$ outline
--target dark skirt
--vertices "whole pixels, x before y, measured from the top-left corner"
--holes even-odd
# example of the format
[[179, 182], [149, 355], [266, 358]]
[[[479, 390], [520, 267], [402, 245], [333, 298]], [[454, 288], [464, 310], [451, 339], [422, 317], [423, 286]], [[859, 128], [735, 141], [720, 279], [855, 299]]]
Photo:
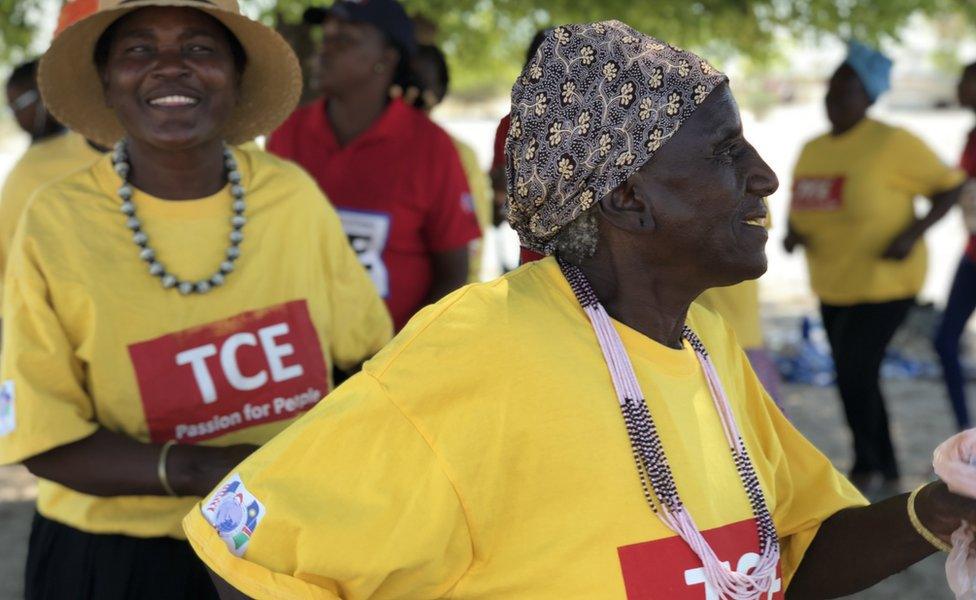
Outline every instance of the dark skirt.
[[31, 531], [27, 558], [25, 596], [29, 600], [97, 599], [101, 600], [130, 599], [166, 600], [219, 598], [202, 562], [195, 556], [188, 542], [169, 538], [138, 538], [121, 535], [90, 534], [35, 514]]

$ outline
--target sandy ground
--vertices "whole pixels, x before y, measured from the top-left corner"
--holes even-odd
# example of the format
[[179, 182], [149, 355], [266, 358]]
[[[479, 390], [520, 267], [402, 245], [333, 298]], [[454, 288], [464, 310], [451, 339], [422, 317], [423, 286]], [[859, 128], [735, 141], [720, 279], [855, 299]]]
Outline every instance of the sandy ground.
[[[949, 411], [941, 387], [934, 381], [894, 381], [886, 385], [894, 420], [894, 433], [906, 477], [904, 482], [906, 489], [924, 481], [928, 476], [930, 456], [933, 448], [952, 433]], [[2, 467], [0, 471], [0, 589], [0, 600], [13, 600], [22, 596], [22, 572], [28, 531], [33, 508], [30, 500], [36, 492], [32, 478], [20, 467]], [[849, 439], [834, 391], [830, 388], [815, 388], [803, 386], [787, 386], [784, 401], [786, 411], [797, 426], [843, 470], [849, 463]], [[897, 598], [902, 599], [948, 600], [952, 597], [945, 584], [942, 557], [936, 556], [902, 573], [890, 578], [869, 591], [850, 597], [866, 600]]]

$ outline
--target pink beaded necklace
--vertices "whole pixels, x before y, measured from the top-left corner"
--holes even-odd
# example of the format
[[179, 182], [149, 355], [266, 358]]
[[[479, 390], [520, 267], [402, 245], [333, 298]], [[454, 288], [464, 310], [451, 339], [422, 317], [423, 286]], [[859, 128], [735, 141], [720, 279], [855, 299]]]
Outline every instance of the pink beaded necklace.
[[751, 573], [739, 573], [720, 560], [703, 536], [680, 498], [663, 446], [624, 346], [608, 315], [582, 271], [577, 267], [559, 260], [562, 271], [593, 327], [609, 370], [628, 432], [640, 482], [647, 503], [662, 522], [685, 541], [702, 562], [707, 583], [722, 600], [755, 600], [770, 590], [775, 580], [780, 551], [777, 533], [753, 465], [743, 441], [719, 377], [701, 341], [686, 325], [682, 335], [692, 346], [705, 375], [713, 401], [719, 415], [735, 466], [746, 491], [757, 524], [760, 554], [758, 563]]

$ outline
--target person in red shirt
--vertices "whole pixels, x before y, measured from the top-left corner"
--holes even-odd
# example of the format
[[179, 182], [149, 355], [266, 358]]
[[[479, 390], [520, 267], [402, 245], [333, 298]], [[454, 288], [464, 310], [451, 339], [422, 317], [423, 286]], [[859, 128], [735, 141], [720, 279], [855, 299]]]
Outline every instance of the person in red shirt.
[[[957, 427], [961, 431], [971, 426], [959, 353], [960, 340], [967, 322], [976, 308], [976, 235], [971, 235], [956, 272], [942, 319], [935, 336], [934, 345], [943, 369], [943, 375]], [[961, 105], [976, 111], [976, 62], [965, 67], [958, 88], [958, 96]], [[976, 128], [970, 132], [959, 166], [971, 177], [976, 177]]]
[[319, 80], [324, 97], [296, 110], [269, 139], [267, 150], [302, 165], [315, 179], [337, 209], [349, 240], [386, 302], [398, 331], [419, 309], [467, 283], [469, 244], [481, 236], [463, 168], [450, 136], [418, 110], [391, 96], [391, 88], [407, 89], [409, 82], [409, 59], [416, 47], [411, 20], [396, 0], [372, 0], [368, 2], [341, 0], [328, 9], [307, 10], [306, 20], [323, 24], [323, 36]]

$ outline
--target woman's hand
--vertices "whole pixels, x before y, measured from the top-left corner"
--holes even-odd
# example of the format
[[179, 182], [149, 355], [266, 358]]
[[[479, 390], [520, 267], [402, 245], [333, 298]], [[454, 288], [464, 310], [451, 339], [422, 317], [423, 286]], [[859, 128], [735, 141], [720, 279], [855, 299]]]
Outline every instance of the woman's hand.
[[938, 481], [929, 484], [918, 493], [915, 502], [915, 509], [921, 523], [934, 534], [947, 543], [951, 544], [950, 538], [953, 532], [960, 527], [962, 521], [966, 521], [976, 524], [976, 500], [968, 498], [955, 494], [949, 490], [945, 483]]
[[805, 238], [790, 227], [786, 236], [783, 241], [783, 246], [787, 253], [792, 253], [797, 246], [805, 245]]
[[259, 447], [247, 444], [241, 444], [224, 447], [214, 447], [187, 445], [176, 445], [171, 448], [167, 460], [167, 476], [174, 491], [180, 496], [206, 496], [241, 462]]

